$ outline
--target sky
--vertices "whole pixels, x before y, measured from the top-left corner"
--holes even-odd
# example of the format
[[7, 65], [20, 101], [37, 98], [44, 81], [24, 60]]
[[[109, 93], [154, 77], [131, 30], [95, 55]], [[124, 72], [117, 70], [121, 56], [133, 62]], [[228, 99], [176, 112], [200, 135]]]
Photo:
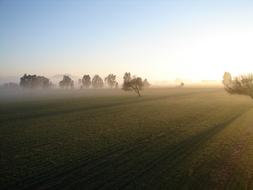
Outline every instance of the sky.
[[127, 70], [133, 74], [147, 78], [151, 81], [162, 81], [179, 79], [190, 80], [221, 80], [224, 72], [228, 71], [235, 75], [253, 72], [253, 1], [239, 0], [235, 1], [229, 0], [109, 0], [0, 0], [0, 77], [11, 76], [20, 76], [25, 73], [52, 76], [66, 73], [78, 76], [85, 74], [98, 74], [105, 76], [110, 73], [114, 73], [121, 77]]

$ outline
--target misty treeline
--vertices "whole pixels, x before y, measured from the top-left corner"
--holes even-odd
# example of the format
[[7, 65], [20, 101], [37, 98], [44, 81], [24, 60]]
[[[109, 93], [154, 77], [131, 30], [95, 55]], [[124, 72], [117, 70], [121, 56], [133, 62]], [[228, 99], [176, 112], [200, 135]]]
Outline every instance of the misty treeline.
[[233, 78], [232, 76], [229, 72], [225, 72], [223, 76], [223, 84], [226, 91], [231, 94], [236, 94], [250, 96], [253, 100], [253, 74], [241, 75]]
[[41, 87], [44, 88], [48, 88], [52, 86], [52, 84], [49, 79], [43, 76], [30, 75], [24, 74], [25, 75], [20, 78], [20, 87], [27, 88], [37, 88]]
[[[74, 81], [70, 76], [66, 75], [64, 75], [62, 79], [58, 84], [59, 85], [54, 85], [49, 79], [43, 76], [31, 75], [24, 74], [20, 79], [20, 81], [19, 85], [21, 88], [34, 89], [39, 89], [37, 88], [44, 89], [54, 88], [57, 86], [62, 89], [73, 89], [75, 88]], [[103, 79], [98, 75], [97, 74], [93, 76], [93, 79], [90, 75], [87, 74], [83, 75], [82, 79], [78, 79], [77, 84], [78, 82], [78, 88], [83, 89], [93, 88], [96, 89], [103, 88], [118, 89], [119, 87], [119, 83], [117, 82], [117, 78], [115, 74], [110, 74]], [[127, 72], [126, 72], [123, 78], [122, 90], [127, 91], [132, 91], [141, 96], [140, 92], [143, 88], [147, 88], [151, 86], [147, 79], [144, 79], [144, 80], [140, 77], [135, 76], [131, 76], [131, 73]]]

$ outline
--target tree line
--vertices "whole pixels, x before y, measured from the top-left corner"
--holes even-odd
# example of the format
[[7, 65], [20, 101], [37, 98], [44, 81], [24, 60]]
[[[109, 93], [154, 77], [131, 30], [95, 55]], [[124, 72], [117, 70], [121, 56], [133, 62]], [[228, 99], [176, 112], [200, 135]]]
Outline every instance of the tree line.
[[[80, 87], [80, 89], [84, 89], [93, 88], [95, 89], [107, 87], [112, 89], [115, 88], [119, 88], [119, 84], [116, 79], [116, 75], [112, 74], [110, 74], [104, 78], [104, 80], [98, 75], [96, 74], [92, 79], [90, 75], [86, 74], [81, 77], [83, 78], [78, 80], [78, 83]], [[135, 92], [138, 96], [141, 96], [140, 92], [143, 88], [147, 88], [151, 86], [147, 79], [144, 79], [144, 80], [140, 77], [135, 76], [131, 76], [131, 72], [126, 72], [123, 78], [122, 90], [127, 91], [131, 91]], [[43, 76], [31, 75], [24, 74], [20, 79], [20, 87], [24, 88], [28, 88], [32, 89], [37, 88], [41, 88], [45, 89], [48, 88], [52, 88], [53, 86], [52, 82], [47, 78]], [[70, 76], [64, 75], [62, 79], [59, 83], [58, 86], [63, 89], [73, 89], [74, 87], [74, 81]]]

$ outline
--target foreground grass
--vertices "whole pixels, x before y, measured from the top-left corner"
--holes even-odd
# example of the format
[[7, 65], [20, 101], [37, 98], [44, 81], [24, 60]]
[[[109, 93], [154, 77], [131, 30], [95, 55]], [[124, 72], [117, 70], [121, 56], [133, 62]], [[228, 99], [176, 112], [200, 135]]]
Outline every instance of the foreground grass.
[[253, 173], [253, 136], [252, 131], [253, 115], [253, 102], [246, 97], [230, 96], [218, 89], [151, 89], [144, 92], [144, 96], [140, 98], [117, 91], [113, 92], [105, 92], [105, 96], [91, 94], [85, 95], [79, 94], [73, 97], [67, 95], [60, 98], [42, 98], [30, 100], [10, 102], [0, 102], [0, 144], [1, 148], [0, 173], [0, 186], [9, 189], [99, 189], [220, 189], [253, 189], [252, 179]]

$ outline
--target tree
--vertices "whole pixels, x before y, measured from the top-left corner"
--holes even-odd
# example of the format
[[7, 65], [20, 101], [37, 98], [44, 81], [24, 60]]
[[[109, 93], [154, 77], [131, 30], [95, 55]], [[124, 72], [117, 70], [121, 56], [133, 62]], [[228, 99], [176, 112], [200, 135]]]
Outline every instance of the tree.
[[124, 82], [123, 83], [123, 87], [122, 89], [126, 91], [133, 91], [139, 95], [137, 96], [141, 96], [140, 92], [142, 89], [144, 85], [142, 79], [143, 78], [138, 77], [134, 77], [132, 78], [130, 73], [125, 73], [125, 74], [123, 78]]
[[92, 80], [92, 84], [93, 88], [102, 88], [104, 85], [103, 80], [99, 75], [95, 75]]
[[[130, 82], [131, 79], [131, 73], [130, 72], [126, 72], [123, 78], [124, 82]], [[124, 85], [124, 84], [123, 84]], [[123, 87], [124, 87], [124, 86]]]
[[235, 94], [244, 95], [250, 96], [253, 100], [253, 74], [243, 75], [236, 77], [233, 79], [231, 74], [227, 72], [225, 74], [224, 72], [223, 81], [224, 87], [227, 92], [231, 94]]
[[112, 74], [109, 74], [105, 79], [105, 83], [111, 88], [116, 88], [117, 83], [116, 79], [116, 75]]
[[51, 83], [49, 79], [43, 76], [30, 75], [24, 74], [20, 79], [20, 86], [24, 88], [47, 88], [51, 87], [52, 84]]
[[91, 77], [88, 75], [84, 75], [82, 79], [82, 87], [87, 88], [89, 88], [91, 84]]
[[122, 89], [126, 91], [130, 91], [131, 90], [130, 86], [131, 76], [130, 72], [126, 72], [124, 75], [123, 80], [123, 84]]
[[149, 88], [151, 85], [146, 78], [145, 80], [144, 78], [143, 85], [144, 88]]
[[65, 75], [63, 76], [63, 80], [59, 82], [59, 86], [62, 88], [74, 88], [74, 82], [69, 76]]
[[78, 88], [80, 88], [81, 90], [82, 86], [82, 79], [78, 79], [78, 83], [76, 84], [78, 84]]

